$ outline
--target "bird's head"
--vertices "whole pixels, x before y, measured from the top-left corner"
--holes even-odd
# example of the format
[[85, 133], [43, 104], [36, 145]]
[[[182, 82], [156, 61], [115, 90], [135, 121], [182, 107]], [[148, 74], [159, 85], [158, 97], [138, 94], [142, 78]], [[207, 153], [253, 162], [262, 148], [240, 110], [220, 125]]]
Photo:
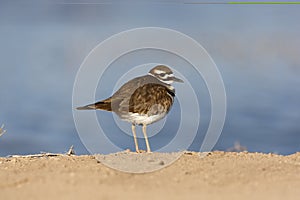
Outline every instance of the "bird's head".
[[175, 77], [172, 71], [169, 67], [162, 65], [158, 65], [150, 70], [148, 74], [149, 74], [155, 77], [164, 83], [169, 85], [173, 83], [174, 82], [178, 82], [183, 83], [183, 80], [179, 79], [180, 78]]

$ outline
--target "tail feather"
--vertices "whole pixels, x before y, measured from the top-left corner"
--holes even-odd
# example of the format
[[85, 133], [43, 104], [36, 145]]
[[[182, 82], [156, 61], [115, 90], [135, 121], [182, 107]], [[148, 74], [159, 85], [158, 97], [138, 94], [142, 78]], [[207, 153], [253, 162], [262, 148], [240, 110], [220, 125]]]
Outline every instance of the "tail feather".
[[105, 102], [101, 101], [93, 104], [91, 104], [84, 106], [75, 108], [78, 110], [93, 110], [97, 109], [109, 111], [112, 111], [111, 107], [111, 103], [109, 102]]
[[78, 110], [92, 110], [96, 109], [95, 104], [91, 104], [89, 105], [84, 106], [80, 107], [75, 108]]

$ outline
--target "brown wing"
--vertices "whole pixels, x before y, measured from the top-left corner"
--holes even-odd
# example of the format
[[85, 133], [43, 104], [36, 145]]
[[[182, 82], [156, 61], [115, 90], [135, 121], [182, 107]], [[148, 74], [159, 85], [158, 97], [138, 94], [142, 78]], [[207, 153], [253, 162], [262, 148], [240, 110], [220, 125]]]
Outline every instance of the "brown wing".
[[138, 113], [151, 115], [155, 115], [164, 112], [168, 112], [170, 109], [173, 103], [173, 93], [169, 93], [171, 92], [165, 86], [158, 84], [150, 83], [142, 86], [136, 89], [136, 90], [131, 96], [129, 102], [129, 111], [135, 113], [139, 112]]
[[[80, 108], [85, 109], [100, 109], [108, 111], [113, 111], [119, 114], [125, 114], [129, 111], [130, 112], [141, 112], [144, 114], [148, 113], [151, 110], [155, 114], [163, 109], [169, 110], [173, 102], [173, 97], [176, 91], [168, 89], [166, 85], [159, 81], [155, 78], [149, 75], [145, 75], [147, 76], [138, 77], [131, 80], [126, 83], [117, 91], [110, 97], [104, 100], [98, 102], [94, 104], [91, 104]], [[162, 105], [156, 108], [157, 105]]]

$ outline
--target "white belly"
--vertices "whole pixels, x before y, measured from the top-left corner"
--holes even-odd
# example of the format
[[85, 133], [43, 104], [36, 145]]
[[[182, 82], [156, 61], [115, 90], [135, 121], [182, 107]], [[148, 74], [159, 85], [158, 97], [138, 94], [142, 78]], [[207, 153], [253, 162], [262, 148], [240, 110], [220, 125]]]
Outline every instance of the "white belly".
[[137, 113], [129, 113], [125, 116], [120, 116], [122, 120], [127, 121], [134, 124], [144, 124], [146, 125], [151, 124], [155, 122], [160, 120], [166, 116], [166, 113], [162, 113], [155, 115], [147, 116], [149, 115], [141, 115]]

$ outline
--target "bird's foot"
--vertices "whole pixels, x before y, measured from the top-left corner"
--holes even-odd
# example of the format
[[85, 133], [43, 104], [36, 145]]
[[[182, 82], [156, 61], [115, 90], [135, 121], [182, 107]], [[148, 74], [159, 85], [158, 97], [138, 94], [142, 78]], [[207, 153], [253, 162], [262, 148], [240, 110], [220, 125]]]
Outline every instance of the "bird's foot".
[[138, 149], [137, 151], [136, 149], [136, 153], [152, 153], [152, 152], [148, 150], [146, 151], [147, 150], [142, 150]]
[[147, 151], [138, 149], [137, 148], [136, 153], [145, 153]]

